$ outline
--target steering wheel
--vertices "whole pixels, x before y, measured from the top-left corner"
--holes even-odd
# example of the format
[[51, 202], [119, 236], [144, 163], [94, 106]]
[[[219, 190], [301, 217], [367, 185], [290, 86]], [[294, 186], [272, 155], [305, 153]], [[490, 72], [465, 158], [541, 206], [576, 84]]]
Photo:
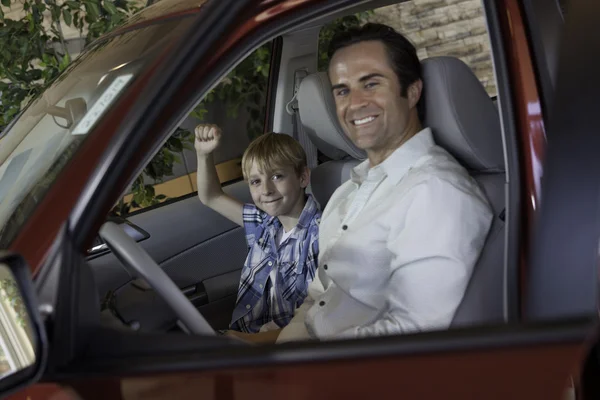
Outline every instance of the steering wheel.
[[100, 230], [99, 234], [116, 257], [129, 270], [146, 280], [151, 287], [161, 296], [177, 315], [179, 319], [192, 334], [216, 335], [216, 333], [201, 314], [162, 269], [149, 255], [146, 251], [114, 222], [106, 222]]

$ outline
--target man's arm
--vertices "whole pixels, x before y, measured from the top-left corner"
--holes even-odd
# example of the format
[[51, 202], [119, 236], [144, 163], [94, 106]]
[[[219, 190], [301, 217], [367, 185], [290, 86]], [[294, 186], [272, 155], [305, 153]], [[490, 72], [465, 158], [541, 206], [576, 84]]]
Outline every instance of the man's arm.
[[195, 130], [195, 145], [197, 156], [197, 175], [198, 197], [202, 203], [237, 224], [243, 227], [243, 204], [239, 201], [225, 194], [221, 187], [214, 163], [213, 151], [218, 147], [221, 137], [221, 129], [214, 125], [198, 125]]
[[243, 340], [244, 341], [255, 344], [274, 344], [278, 337], [281, 332], [281, 329], [257, 333], [245, 333], [232, 330], [227, 331], [226, 336], [232, 336]]
[[389, 306], [388, 311], [371, 324], [348, 329], [335, 336], [349, 338], [396, 334], [448, 328], [461, 301], [490, 228], [493, 215], [486, 200], [476, 194], [467, 192], [442, 179], [434, 178], [429, 181], [412, 189], [410, 195], [410, 206], [405, 224], [391, 229], [387, 246], [393, 254], [389, 283], [384, 290]]
[[305, 325], [306, 312], [314, 302], [310, 297], [307, 297], [302, 305], [296, 309], [294, 316], [288, 325], [281, 329], [271, 331], [256, 333], [243, 333], [231, 330], [227, 331], [225, 335], [232, 336], [247, 342], [257, 344], [266, 344], [281, 343], [290, 341], [307, 340], [311, 339]]

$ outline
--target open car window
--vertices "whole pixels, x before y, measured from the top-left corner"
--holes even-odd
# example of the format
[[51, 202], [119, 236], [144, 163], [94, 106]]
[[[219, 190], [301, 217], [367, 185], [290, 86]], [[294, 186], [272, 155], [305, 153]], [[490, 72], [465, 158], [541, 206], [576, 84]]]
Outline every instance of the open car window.
[[27, 219], [62, 169], [76, 153], [80, 145], [104, 113], [125, 93], [126, 89], [145, 68], [154, 63], [156, 59], [180, 33], [189, 27], [189, 18], [162, 23], [129, 32], [97, 43], [74, 62], [56, 82], [28, 107], [0, 140], [0, 248], [6, 248]]

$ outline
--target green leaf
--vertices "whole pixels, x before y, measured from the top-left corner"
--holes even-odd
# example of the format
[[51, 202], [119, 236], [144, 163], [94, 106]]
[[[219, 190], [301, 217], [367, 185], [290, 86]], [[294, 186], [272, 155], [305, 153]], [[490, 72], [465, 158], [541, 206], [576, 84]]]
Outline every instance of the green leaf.
[[67, 26], [71, 26], [73, 19], [71, 12], [67, 9], [66, 8], [62, 10], [62, 14], [65, 22]]
[[78, 2], [69, 0], [65, 2], [68, 7], [74, 10], [79, 9], [80, 9], [80, 3]]
[[6, 7], [10, 7], [10, 0], [1, 0], [2, 5]]
[[118, 13], [118, 11], [115, 5], [109, 0], [104, 0], [103, 5], [103, 7], [109, 14], [113, 15]]
[[68, 53], [67, 52], [62, 58], [58, 67], [60, 72], [66, 69], [70, 62], [70, 58]]
[[140, 191], [136, 191], [134, 194], [133, 199], [135, 203], [140, 204], [144, 202], [145, 194], [146, 193], [142, 190]]
[[97, 3], [89, 2], [85, 4], [90, 17], [94, 20], [95, 20], [99, 19], [100, 15], [100, 10]]

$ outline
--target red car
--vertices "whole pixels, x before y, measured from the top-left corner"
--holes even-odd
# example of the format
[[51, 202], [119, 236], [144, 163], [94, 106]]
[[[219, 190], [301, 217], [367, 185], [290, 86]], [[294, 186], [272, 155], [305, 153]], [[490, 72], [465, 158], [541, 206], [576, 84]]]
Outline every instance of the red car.
[[[14, 399], [107, 398], [280, 398], [293, 399], [389, 397], [413, 398], [558, 399], [568, 394], [594, 398], [595, 342], [600, 167], [594, 143], [600, 142], [593, 119], [600, 83], [595, 60], [600, 41], [593, 33], [600, 9], [594, 2], [571, 0], [562, 8], [555, 0], [414, 0], [410, 1], [306, 0], [162, 0], [133, 17], [128, 24], [91, 44], [40, 98], [34, 101], [0, 136], [0, 249], [7, 250], [0, 254], [0, 392]], [[193, 157], [182, 148], [180, 170], [168, 182], [150, 182], [157, 192], [166, 193], [172, 199], [115, 216], [111, 211], [137, 177], [176, 129], [197, 122], [188, 115], [214, 87], [237, 83], [227, 75], [234, 67], [248, 64], [264, 81], [257, 96], [243, 99], [249, 115], [234, 118], [214, 109], [208, 110], [208, 122], [221, 121], [229, 147], [220, 156], [224, 189], [244, 201], [250, 201], [247, 184], [240, 178], [237, 160], [249, 139], [238, 118], [259, 123], [261, 132], [274, 130], [309, 139], [319, 157], [311, 187], [323, 206], [356, 160], [328, 139], [327, 130], [333, 128], [324, 93], [302, 94], [302, 81], [322, 70], [319, 48], [325, 28], [339, 17], [352, 16], [394, 24], [416, 44], [425, 69], [425, 99], [441, 98], [442, 109], [426, 101], [427, 124], [436, 132], [445, 129], [476, 132], [442, 144], [468, 167], [487, 195], [497, 216], [451, 330], [355, 340], [250, 346], [213, 334], [229, 323], [246, 249], [242, 230], [202, 205], [195, 196]], [[252, 61], [260, 49], [270, 68], [260, 69]], [[475, 149], [476, 168], [463, 156], [467, 145]], [[501, 165], [484, 167], [493, 152]], [[442, 72], [431, 59], [455, 66]]]

